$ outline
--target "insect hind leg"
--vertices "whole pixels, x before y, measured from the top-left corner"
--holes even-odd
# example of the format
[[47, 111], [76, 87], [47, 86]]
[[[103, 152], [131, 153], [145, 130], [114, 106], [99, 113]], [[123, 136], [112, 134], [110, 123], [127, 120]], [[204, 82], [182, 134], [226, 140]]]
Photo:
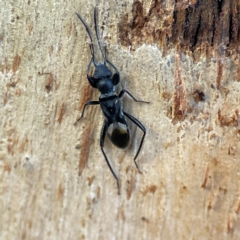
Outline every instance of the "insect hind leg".
[[126, 116], [135, 124], [143, 131], [143, 134], [139, 147], [135, 156], [134, 159], [135, 164], [139, 172], [141, 173], [141, 172], [136, 161], [136, 159], [138, 156], [143, 144], [144, 139], [146, 134], [146, 130], [142, 123], [137, 119], [131, 115], [123, 111], [124, 115]]
[[106, 121], [105, 121], [101, 131], [100, 140], [100, 144], [101, 150], [107, 163], [107, 164], [110, 169], [110, 170], [117, 182], [118, 192], [119, 195], [120, 193], [120, 186], [119, 179], [112, 166], [109, 160], [108, 159], [106, 154], [104, 150], [104, 142], [107, 129], [108, 125], [107, 125]]

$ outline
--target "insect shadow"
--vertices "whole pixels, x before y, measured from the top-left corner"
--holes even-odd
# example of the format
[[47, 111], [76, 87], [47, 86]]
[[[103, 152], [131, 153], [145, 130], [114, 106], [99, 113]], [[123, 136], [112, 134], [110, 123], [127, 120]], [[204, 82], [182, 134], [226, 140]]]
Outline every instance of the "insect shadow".
[[[91, 59], [87, 69], [87, 78], [90, 84], [93, 88], [97, 88], [101, 93], [98, 101], [89, 101], [85, 103], [81, 116], [77, 120], [74, 125], [76, 125], [78, 121], [80, 121], [84, 115], [85, 110], [86, 106], [93, 105], [100, 105], [105, 118], [100, 137], [100, 144], [101, 150], [108, 165], [113, 175], [117, 182], [118, 189], [118, 193], [120, 193], [120, 188], [119, 179], [112, 166], [104, 150], [104, 143], [106, 132], [111, 142], [117, 147], [123, 149], [128, 146], [130, 139], [130, 133], [129, 128], [126, 121], [125, 116], [129, 119], [135, 124], [142, 130], [143, 134], [140, 144], [134, 159], [135, 164], [139, 172], [141, 173], [138, 166], [136, 160], [142, 147], [146, 132], [146, 130], [142, 123], [137, 119], [128, 113], [122, 110], [121, 99], [125, 93], [129, 95], [135, 102], [149, 103], [149, 102], [137, 100], [133, 95], [123, 88], [118, 95], [116, 92], [115, 87], [120, 81], [120, 74], [117, 68], [109, 61], [104, 53], [99, 39], [97, 23], [97, 9], [95, 6], [94, 11], [94, 26], [99, 48], [103, 59], [103, 63], [96, 63], [95, 58], [94, 48], [91, 31], [81, 16], [77, 13], [76, 13], [78, 17], [82, 23], [85, 27], [91, 41], [90, 44]], [[95, 67], [95, 70], [93, 76], [89, 76], [90, 68], [93, 63]], [[108, 67], [108, 66], [112, 67], [115, 71], [114, 75]]]

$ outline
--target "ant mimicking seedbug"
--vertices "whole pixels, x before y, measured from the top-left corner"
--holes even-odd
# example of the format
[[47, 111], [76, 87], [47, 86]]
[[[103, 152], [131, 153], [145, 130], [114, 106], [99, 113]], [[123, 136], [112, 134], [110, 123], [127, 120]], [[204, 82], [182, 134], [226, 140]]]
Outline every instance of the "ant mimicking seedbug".
[[[101, 131], [100, 140], [100, 144], [101, 150], [110, 169], [117, 182], [118, 190], [120, 191], [119, 179], [105, 153], [104, 148], [104, 141], [106, 133], [113, 144], [119, 148], [125, 148], [128, 146], [130, 139], [130, 134], [128, 126], [126, 121], [125, 116], [129, 119], [135, 124], [143, 131], [143, 135], [138, 149], [134, 159], [135, 164], [139, 172], [140, 172], [136, 159], [140, 151], [146, 134], [146, 130], [142, 123], [137, 119], [131, 115], [122, 110], [121, 99], [126, 92], [135, 102], [141, 102], [148, 103], [150, 102], [140, 101], [136, 99], [126, 90], [123, 88], [118, 96], [115, 90], [115, 86], [120, 82], [120, 75], [118, 69], [106, 58], [106, 54], [104, 54], [100, 42], [98, 34], [97, 21], [97, 10], [95, 6], [94, 11], [94, 25], [99, 48], [104, 61], [105, 62], [96, 64], [94, 52], [94, 47], [92, 39], [92, 35], [89, 28], [81, 16], [77, 13], [76, 13], [78, 17], [82, 23], [85, 27], [88, 34], [90, 38], [90, 45], [91, 59], [87, 69], [87, 78], [91, 86], [98, 89], [101, 94], [98, 101], [89, 101], [85, 103], [81, 116], [77, 120], [74, 125], [83, 117], [86, 106], [91, 105], [100, 105], [105, 118], [104, 124]], [[94, 64], [95, 70], [93, 76], [89, 76], [90, 69], [92, 64]], [[114, 75], [106, 65], [107, 64], [115, 70]]]

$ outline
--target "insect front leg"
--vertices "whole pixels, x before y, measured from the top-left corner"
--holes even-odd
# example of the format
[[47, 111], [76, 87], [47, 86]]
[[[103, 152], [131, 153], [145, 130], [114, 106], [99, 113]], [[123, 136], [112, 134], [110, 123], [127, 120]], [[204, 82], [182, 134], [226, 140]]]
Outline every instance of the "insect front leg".
[[78, 124], [76, 123], [81, 120], [81, 119], [84, 115], [84, 113], [86, 106], [91, 105], [96, 105], [100, 104], [99, 101], [89, 101], [86, 103], [85, 104], [81, 115], [74, 124], [74, 125]]
[[119, 195], [120, 193], [120, 188], [119, 179], [112, 166], [106, 155], [105, 151], [104, 150], [104, 145], [105, 137], [108, 125], [106, 121], [105, 121], [101, 131], [100, 140], [100, 146], [103, 154], [108, 165], [108, 166], [110, 169], [113, 175], [117, 182], [118, 192]]
[[148, 103], [150, 102], [139, 100], [137, 100], [131, 93], [124, 89], [122, 90], [121, 91], [119, 95], [119, 98], [122, 98], [124, 94], [125, 93], [127, 93], [135, 102], [139, 102]]
[[89, 82], [89, 83], [92, 87], [97, 88], [96, 81], [95, 82], [94, 78], [89, 75], [90, 69], [93, 62], [93, 57], [92, 57], [89, 63], [87, 71], [87, 78]]
[[118, 84], [120, 81], [120, 74], [118, 70], [115, 66], [115, 65], [111, 63], [108, 59], [105, 60], [109, 63], [108, 64], [112, 66], [116, 72], [114, 73], [112, 77], [112, 81], [114, 86], [118, 85]]
[[143, 142], [146, 134], [146, 130], [142, 123], [137, 119], [131, 115], [123, 111], [124, 115], [126, 116], [134, 123], [143, 131], [143, 134], [139, 147], [135, 156], [134, 159], [135, 164], [139, 172], [141, 173], [141, 171], [139, 169], [138, 165], [136, 161], [136, 159], [142, 147]]

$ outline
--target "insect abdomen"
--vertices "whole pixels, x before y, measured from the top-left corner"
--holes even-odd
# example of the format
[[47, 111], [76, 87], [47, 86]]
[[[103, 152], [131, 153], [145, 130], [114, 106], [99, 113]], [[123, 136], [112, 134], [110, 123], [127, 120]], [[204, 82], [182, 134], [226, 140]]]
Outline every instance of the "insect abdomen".
[[128, 128], [126, 124], [124, 124], [117, 122], [115, 122], [111, 124], [108, 129], [108, 136], [112, 143], [116, 146], [120, 148], [125, 148], [128, 146], [130, 138], [130, 136]]

